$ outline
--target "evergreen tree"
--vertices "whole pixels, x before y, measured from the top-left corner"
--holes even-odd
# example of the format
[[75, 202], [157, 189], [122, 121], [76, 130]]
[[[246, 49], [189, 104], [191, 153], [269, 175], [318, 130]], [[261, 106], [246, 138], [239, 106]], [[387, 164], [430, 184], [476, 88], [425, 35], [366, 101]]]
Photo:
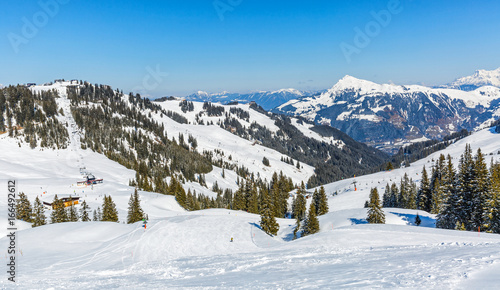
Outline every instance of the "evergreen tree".
[[264, 202], [261, 209], [261, 218], [260, 225], [263, 231], [272, 236], [277, 234], [277, 233], [279, 229], [279, 225], [276, 220], [272, 212], [271, 207], [269, 196], [266, 194], [264, 197]]
[[465, 151], [462, 155], [459, 162], [459, 170], [457, 176], [457, 190], [456, 194], [457, 196], [456, 203], [454, 206], [454, 211], [458, 219], [458, 224], [460, 229], [464, 225], [466, 229], [473, 230], [471, 223], [473, 204], [473, 199], [475, 190], [474, 187], [474, 182], [475, 178], [474, 167], [475, 167], [470, 144], [467, 144]]
[[425, 166], [424, 165], [422, 172], [422, 177], [420, 185], [420, 188], [417, 195], [417, 209], [427, 211], [425, 212], [430, 212], [430, 207], [431, 209], [430, 202], [431, 196], [430, 183]]
[[26, 222], [32, 222], [32, 210], [31, 205], [26, 195], [22, 192], [19, 192], [19, 197], [16, 201], [16, 219], [25, 221]]
[[391, 202], [390, 204], [391, 195], [391, 191], [389, 183], [387, 183], [382, 199], [382, 205], [384, 208], [388, 207], [392, 207]]
[[57, 195], [55, 195], [52, 205], [51, 222], [52, 223], [61, 223], [66, 222], [69, 220], [68, 219], [64, 204], [60, 198], [59, 200]]
[[419, 226], [421, 223], [421, 219], [418, 214], [418, 212], [415, 218], [415, 225]]
[[399, 201], [398, 199], [399, 195], [399, 190], [395, 182], [391, 186], [391, 193], [389, 201], [391, 205], [389, 206], [392, 207], [398, 207]]
[[370, 193], [369, 206], [367, 220], [370, 223], [375, 223], [384, 224], [385, 222], [385, 215], [382, 209], [377, 188], [372, 188]]
[[478, 149], [475, 157], [474, 168], [473, 192], [472, 201], [470, 226], [469, 228], [473, 230], [480, 229], [483, 225], [484, 204], [486, 199], [489, 195], [491, 184], [487, 167], [484, 157], [480, 149]]
[[[257, 187], [255, 183], [252, 182], [250, 183], [251, 187], [247, 195], [247, 210], [249, 213], [253, 213], [255, 214], [259, 213], [258, 198], [258, 196]], [[247, 185], [249, 184], [247, 181]]]
[[134, 223], [140, 221], [144, 218], [144, 213], [140, 205], [140, 200], [137, 188], [136, 188], [133, 194], [132, 193], [130, 198], [128, 210], [127, 221], [128, 224]]
[[491, 186], [490, 190], [485, 199], [483, 207], [484, 211], [483, 215], [484, 223], [483, 228], [488, 232], [500, 234], [500, 163], [496, 163], [491, 165], [490, 172]]
[[299, 232], [301, 228], [301, 223], [300, 219], [296, 219], [296, 225], [293, 232], [293, 240], [297, 239], [297, 235]]
[[293, 206], [293, 212], [292, 214], [294, 218], [302, 220], [305, 218], [306, 214], [306, 200], [304, 195], [305, 193], [305, 189], [303, 190], [302, 189], [298, 190], [295, 198], [295, 202]]
[[320, 229], [319, 222], [316, 215], [316, 211], [314, 203], [311, 203], [310, 206], [307, 218], [306, 218], [304, 227], [303, 236], [305, 236], [317, 233]]
[[90, 207], [87, 204], [85, 200], [84, 200], [81, 205], [80, 212], [81, 221], [84, 222], [91, 221], [89, 214]]
[[116, 206], [111, 197], [112, 196], [107, 196], [105, 195], [104, 197], [101, 222], [102, 221], [118, 222], [118, 213], [116, 209]]
[[46, 224], [46, 219], [44, 206], [37, 196], [35, 199], [33, 208], [32, 219], [33, 222], [32, 227], [36, 227], [41, 226]]
[[66, 221], [73, 222], [77, 222], [79, 219], [79, 217], [76, 209], [74, 205], [72, 205], [68, 207], [67, 214], [68, 220]]
[[458, 222], [459, 218], [456, 208], [461, 204], [461, 198], [456, 193], [456, 174], [455, 169], [453, 165], [452, 160], [450, 155], [448, 155], [447, 160], [445, 171], [442, 182], [444, 191], [443, 199], [444, 201], [442, 205], [440, 206], [436, 221], [436, 227], [440, 228], [449, 229], [454, 229], [457, 222]]
[[319, 192], [319, 199], [316, 205], [315, 205], [317, 208], [317, 215], [320, 216], [325, 214], [329, 212], [328, 198], [327, 198], [325, 190], [323, 186], [321, 186]]

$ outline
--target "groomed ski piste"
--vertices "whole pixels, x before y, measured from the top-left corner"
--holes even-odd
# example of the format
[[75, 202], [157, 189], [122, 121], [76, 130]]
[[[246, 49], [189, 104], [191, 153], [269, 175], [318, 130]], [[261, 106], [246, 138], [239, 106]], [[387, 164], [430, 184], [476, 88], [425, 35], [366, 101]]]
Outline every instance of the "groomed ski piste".
[[[279, 218], [280, 230], [276, 237], [270, 237], [259, 229], [260, 216], [240, 211], [217, 209], [189, 212], [182, 209], [172, 197], [149, 192], [140, 192], [141, 205], [150, 218], [146, 229], [142, 228], [142, 223], [125, 224], [129, 199], [134, 190], [127, 183], [136, 173], [99, 154], [80, 148], [78, 136], [70, 134], [71, 144], [65, 150], [31, 149], [25, 144], [20, 147], [17, 141], [0, 134], [0, 174], [2, 183], [7, 189], [7, 179], [17, 179], [18, 190], [26, 193], [32, 203], [37, 194], [41, 199], [52, 194], [65, 193], [74, 194], [87, 201], [92, 210], [100, 206], [104, 195], [111, 195], [118, 208], [120, 223], [102, 222], [87, 222], [51, 224], [35, 228], [21, 221], [17, 221], [17, 256], [16, 285], [7, 280], [8, 273], [0, 281], [1, 289], [147, 289], [194, 288], [286, 289], [295, 288], [364, 288], [463, 289], [496, 289], [500, 282], [500, 235], [435, 229], [435, 216], [421, 211], [385, 208], [386, 225], [371, 225], [366, 223], [366, 211], [363, 207], [371, 187], [378, 187], [380, 193], [387, 183], [398, 182], [405, 173], [417, 181], [424, 164], [429, 168], [439, 154], [451, 154], [456, 163], [468, 142], [474, 151], [480, 147], [487, 157], [499, 160], [500, 136], [487, 128], [457, 142], [446, 149], [417, 162], [406, 168], [343, 180], [324, 186], [329, 196], [330, 213], [320, 217], [321, 232], [292, 241], [295, 220]], [[7, 250], [7, 197], [0, 201], [0, 222], [5, 225], [1, 230], [0, 249]], [[82, 180], [81, 166], [104, 180], [104, 184], [78, 188], [76, 181]], [[417, 212], [423, 220], [419, 227], [413, 224]], [[8, 256], [0, 256], [6, 265]], [[67, 102], [64, 97], [57, 102]], [[69, 118], [68, 127], [73, 124]]]

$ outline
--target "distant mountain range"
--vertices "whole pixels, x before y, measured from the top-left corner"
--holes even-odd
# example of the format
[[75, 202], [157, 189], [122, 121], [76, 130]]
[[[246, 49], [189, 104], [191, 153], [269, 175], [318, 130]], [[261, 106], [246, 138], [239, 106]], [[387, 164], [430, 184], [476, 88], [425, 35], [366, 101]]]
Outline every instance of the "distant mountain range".
[[275, 91], [262, 91], [244, 94], [240, 93], [234, 93], [224, 92], [211, 94], [203, 91], [199, 91], [195, 93], [185, 97], [185, 100], [203, 102], [216, 102], [225, 104], [232, 102], [248, 103], [253, 101], [255, 102], [266, 110], [270, 110], [290, 100], [299, 98], [317, 93], [318, 92], [307, 92], [289, 88], [291, 89], [283, 89]]
[[460, 78], [453, 82], [443, 87], [448, 88], [452, 88], [467, 91], [471, 91], [484, 86], [491, 86], [500, 87], [500, 68], [491, 71], [483, 70], [477, 70], [473, 75]]
[[478, 71], [472, 76], [461, 78], [451, 84], [438, 88], [432, 88], [415, 85], [404, 86], [389, 84], [378, 84], [350, 76], [346, 76], [326, 92], [313, 96], [308, 96], [289, 101], [274, 109], [273, 112], [302, 117], [319, 124], [329, 125], [345, 132], [355, 139], [361, 141], [389, 152], [393, 152], [402, 145], [406, 143], [430, 139], [438, 139], [462, 129], [473, 130], [487, 121], [496, 119], [500, 114], [500, 69], [493, 71]]

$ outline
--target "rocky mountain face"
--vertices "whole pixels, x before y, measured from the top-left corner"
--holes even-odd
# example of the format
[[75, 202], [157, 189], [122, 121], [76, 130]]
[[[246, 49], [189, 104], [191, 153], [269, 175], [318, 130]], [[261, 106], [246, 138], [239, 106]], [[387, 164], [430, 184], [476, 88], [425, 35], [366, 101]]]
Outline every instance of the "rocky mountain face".
[[472, 130], [489, 120], [493, 120], [500, 116], [500, 88], [492, 86], [483, 86], [470, 91], [446, 88], [430, 88], [416, 85], [404, 86], [388, 84], [379, 84], [346, 76], [329, 90], [319, 95], [292, 100], [276, 108], [274, 112], [295, 116], [300, 116], [320, 124], [332, 126], [341, 130], [357, 140], [382, 149], [387, 152], [395, 152], [402, 144], [431, 139], [439, 139], [449, 134], [463, 129]]

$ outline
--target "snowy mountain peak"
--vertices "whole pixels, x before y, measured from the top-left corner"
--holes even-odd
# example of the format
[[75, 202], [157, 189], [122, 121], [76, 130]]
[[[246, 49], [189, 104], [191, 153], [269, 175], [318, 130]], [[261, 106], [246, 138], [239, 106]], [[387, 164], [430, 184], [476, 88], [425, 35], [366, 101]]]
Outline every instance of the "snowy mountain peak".
[[[304, 94], [304, 93], [300, 91], [293, 88], [289, 88], [287, 89], [282, 89], [275, 91], [270, 92], [270, 95], [271, 94], [293, 94], [299, 96], [303, 96]], [[259, 92], [260, 93], [269, 93], [269, 92], [263, 91]]]
[[500, 87], [500, 68], [490, 71], [486, 70], [476, 70], [473, 75], [460, 78], [451, 83], [447, 87], [460, 89], [468, 91], [476, 89], [483, 86], [491, 86]]

